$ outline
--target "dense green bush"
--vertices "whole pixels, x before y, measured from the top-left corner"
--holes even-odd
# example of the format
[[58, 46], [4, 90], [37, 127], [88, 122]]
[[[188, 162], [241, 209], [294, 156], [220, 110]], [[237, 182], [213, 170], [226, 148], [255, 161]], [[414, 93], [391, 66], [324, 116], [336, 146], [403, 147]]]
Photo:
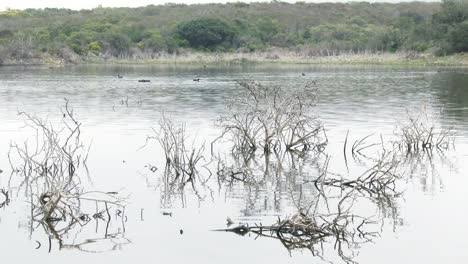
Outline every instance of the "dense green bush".
[[455, 52], [464, 52], [468, 51], [468, 20], [465, 21], [456, 25], [450, 33], [449, 41], [451, 45], [452, 50]]
[[442, 7], [441, 11], [435, 14], [433, 20], [433, 32], [439, 54], [449, 54], [455, 52], [461, 52], [468, 51], [468, 0], [442, 0]]
[[177, 33], [180, 38], [187, 41], [192, 48], [201, 49], [208, 49], [212, 50], [220, 46], [227, 48], [233, 46], [233, 41], [236, 36], [235, 30], [225, 22], [219, 19], [213, 18], [201, 18], [182, 23], [177, 26]]

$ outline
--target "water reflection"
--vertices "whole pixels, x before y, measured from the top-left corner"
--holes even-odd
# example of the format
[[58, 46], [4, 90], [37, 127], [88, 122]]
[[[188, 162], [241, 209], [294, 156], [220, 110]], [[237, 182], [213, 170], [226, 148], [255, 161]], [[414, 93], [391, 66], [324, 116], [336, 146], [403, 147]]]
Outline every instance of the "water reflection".
[[[379, 235], [379, 231], [384, 222], [385, 217], [392, 216], [394, 227], [396, 229], [398, 213], [395, 200], [401, 195], [397, 191], [395, 182], [403, 176], [395, 174], [397, 163], [392, 155], [383, 154], [383, 156], [376, 157], [377, 163], [364, 169], [363, 173], [356, 177], [355, 173], [346, 176], [337, 174], [329, 171], [329, 157], [322, 160], [323, 165], [318, 170], [318, 175], [297, 185], [292, 185], [288, 191], [297, 211], [294, 215], [282, 219], [279, 217], [275, 224], [269, 225], [265, 223], [242, 224], [232, 228], [218, 230], [236, 233], [243, 236], [254, 233], [255, 239], [259, 237], [277, 239], [288, 251], [299, 250], [308, 250], [315, 256], [327, 261], [333, 251], [346, 263], [358, 263], [353, 260], [361, 244], [372, 242]], [[231, 186], [237, 181], [246, 182], [236, 176], [234, 180], [228, 180]], [[277, 172], [290, 169], [286, 166], [282, 166], [280, 170], [273, 170]], [[249, 185], [263, 184], [259, 182], [248, 182]], [[381, 213], [376, 216], [376, 211]], [[228, 225], [233, 224], [229, 220]], [[234, 175], [231, 170], [230, 175]]]
[[[31, 205], [30, 236], [38, 242], [37, 249], [46, 249], [49, 253], [53, 250], [77, 250], [92, 253], [101, 253], [107, 251], [118, 250], [122, 249], [124, 245], [131, 243], [125, 236], [125, 224], [127, 217], [124, 212], [118, 207], [112, 206], [104, 202], [104, 206], [95, 203], [95, 212], [89, 208], [85, 209], [84, 202], [78, 209], [76, 204], [72, 204], [68, 201], [49, 217], [44, 215], [44, 207], [47, 204], [35, 204], [32, 200]], [[44, 238], [48, 238], [47, 243], [42, 242]], [[72, 214], [69, 210], [75, 211]]]
[[[410, 129], [403, 129], [405, 136], [401, 138], [397, 132], [395, 140], [384, 140], [382, 136], [377, 143], [367, 143], [373, 139], [369, 135], [355, 140], [353, 144], [348, 145], [348, 132], [344, 142], [343, 151], [346, 174], [335, 173], [329, 169], [338, 166], [334, 163], [330, 164], [330, 156], [321, 153], [313, 158], [316, 163], [304, 163], [318, 169], [316, 175], [300, 184], [301, 188], [293, 188], [298, 185], [293, 185], [289, 192], [296, 208], [297, 213], [283, 219], [279, 217], [276, 223], [270, 225], [263, 222], [255, 222], [251, 224], [241, 224], [236, 227], [216, 230], [235, 233], [241, 235], [253, 234], [257, 237], [278, 239], [288, 251], [299, 250], [309, 250], [313, 256], [317, 256], [326, 261], [330, 258], [330, 252], [326, 253], [324, 248], [331, 248], [346, 263], [359, 263], [354, 260], [361, 245], [374, 241], [380, 234], [386, 219], [390, 219], [394, 233], [403, 222], [398, 209], [403, 196], [402, 185], [416, 174], [422, 178], [429, 176], [417, 170], [422, 166], [431, 166], [433, 173], [438, 174], [431, 157], [435, 155], [442, 155], [449, 149], [441, 146], [440, 142], [451, 142], [451, 137], [447, 130], [430, 128], [416, 119], [409, 118]], [[234, 165], [228, 166], [224, 163], [218, 164], [218, 177], [232, 187], [237, 182], [257, 186], [264, 184], [264, 177], [257, 181], [251, 164], [258, 166], [259, 162], [240, 155]], [[276, 174], [273, 178], [285, 171], [291, 170], [289, 166], [276, 162], [273, 170], [269, 171], [271, 159], [266, 152], [262, 171], [258, 169], [259, 175]], [[352, 160], [348, 160], [347, 153], [351, 153]], [[233, 222], [228, 217], [228, 228]], [[307, 170], [299, 169], [303, 174]], [[431, 144], [433, 139], [438, 143]], [[297, 158], [302, 159], [307, 155]]]
[[[43, 118], [24, 112], [19, 112], [20, 116], [25, 117], [26, 127], [36, 134], [22, 143], [11, 142], [8, 156], [12, 171], [9, 181], [9, 190], [14, 190], [30, 203], [29, 226], [30, 237], [42, 232], [48, 239], [48, 252], [51, 253], [53, 241], [58, 244], [58, 250], [67, 249], [76, 249], [89, 252], [99, 252], [116, 249], [129, 242], [124, 236], [126, 219], [124, 199], [116, 192], [86, 191], [83, 183], [86, 179], [85, 175], [89, 175], [87, 164], [89, 150], [81, 139], [81, 124], [76, 118], [73, 108], [69, 106], [69, 101], [65, 98], [65, 106], [61, 108], [62, 119], [58, 121]], [[95, 222], [95, 234], [90, 236], [86, 229], [93, 218]], [[114, 226], [111, 215], [114, 211], [119, 224], [113, 233]], [[1, 190], [5, 198], [4, 205], [9, 203], [9, 192]], [[95, 206], [95, 212], [91, 213], [90, 206]], [[41, 248], [42, 243], [37, 241], [38, 245], [37, 250]], [[111, 248], [104, 245], [111, 242]], [[99, 229], [101, 220], [104, 227]]]
[[468, 113], [468, 92], [467, 88], [468, 78], [468, 74], [462, 73], [445, 72], [439, 74], [432, 82], [435, 96], [437, 97], [438, 103], [442, 108], [442, 113], [446, 120], [455, 120], [466, 126]]
[[[388, 229], [410, 240], [425, 246], [427, 242], [407, 229], [419, 225], [424, 230], [437, 223], [436, 212], [431, 212], [431, 217], [420, 218], [421, 207], [429, 207], [434, 201], [419, 201], [408, 208], [406, 198], [410, 201], [421, 192], [438, 196], [440, 189], [453, 190], [442, 194], [448, 206], [460, 208], [461, 204], [457, 197], [457, 188], [466, 182], [462, 177], [446, 177], [451, 170], [463, 171], [464, 164], [455, 164], [454, 157], [465, 156], [467, 123], [464, 116], [463, 85], [467, 79], [458, 73], [446, 73], [428, 69], [378, 69], [256, 68], [214, 69], [117, 66], [113, 67], [90, 66], [86, 67], [51, 69], [5, 69], [0, 72], [0, 98], [2, 102], [0, 137], [0, 149], [7, 150], [9, 141], [23, 142], [21, 133], [16, 130], [24, 124], [16, 114], [18, 109], [59, 120], [62, 113], [54, 108], [67, 96], [75, 106], [76, 117], [83, 122], [83, 138], [95, 138], [88, 164], [93, 182], [72, 183], [81, 190], [107, 190], [106, 186], [116, 189], [127, 186], [134, 202], [125, 208], [107, 202], [114, 193], [104, 193], [106, 202], [84, 201], [68, 198], [46, 218], [44, 205], [57, 199], [41, 185], [20, 192], [17, 183], [7, 184], [6, 172], [0, 179], [5, 192], [0, 191], [0, 205], [3, 209], [1, 229], [21, 242], [20, 232], [9, 231], [16, 212], [26, 214], [29, 225], [19, 227], [30, 231], [31, 240], [40, 244], [39, 250], [59, 255], [56, 249], [74, 249], [86, 252], [103, 252], [100, 261], [116, 260], [116, 256], [105, 254], [109, 250], [123, 250], [122, 256], [135, 257], [152, 251], [153, 238], [159, 236], [165, 252], [157, 251], [163, 261], [172, 261], [175, 250], [183, 250], [194, 262], [231, 261], [211, 256], [213, 247], [225, 257], [236, 247], [253, 261], [272, 259], [278, 262], [310, 263], [312, 254], [292, 254], [293, 251], [308, 251], [323, 261], [368, 263], [382, 260], [381, 256], [369, 250], [369, 239], [380, 245], [396, 246]], [[215, 151], [212, 157], [208, 146], [203, 153], [204, 159], [198, 174], [178, 174], [165, 166], [166, 160], [157, 143], [137, 152], [163, 111], [169, 112], [174, 123], [186, 123], [188, 137], [195, 135], [209, 143], [223, 132], [214, 125], [219, 116], [230, 114], [223, 103], [239, 93], [236, 80], [256, 79], [265, 84], [280, 84], [286, 87], [298, 87], [308, 80], [316, 80], [319, 93], [317, 115], [321, 117], [329, 141], [324, 152], [258, 152], [246, 155], [227, 151]], [[422, 104], [434, 112], [444, 105], [442, 115], [434, 121], [440, 128], [453, 127], [458, 136], [456, 149], [422, 151], [418, 153], [390, 155], [395, 149], [387, 143], [382, 151], [380, 135], [387, 141], [394, 135], [396, 120], [403, 117], [406, 108], [418, 107]], [[220, 236], [211, 234], [208, 230], [222, 228], [228, 215], [237, 231], [264, 238], [251, 243], [244, 239], [234, 239], [227, 234]], [[358, 141], [373, 132], [377, 137], [367, 139], [355, 146], [350, 138], [343, 154], [343, 144], [348, 130]], [[293, 257], [278, 251], [269, 239], [279, 240]], [[6, 153], [0, 155], [0, 168], [6, 170], [9, 166]], [[394, 172], [395, 159], [403, 173], [381, 174], [386, 171]], [[270, 256], [261, 256], [256, 252], [264, 248], [270, 252]], [[13, 250], [34, 258], [17, 245]], [[82, 263], [84, 258], [81, 252], [72, 263]], [[145, 222], [140, 221], [140, 207], [145, 209]], [[30, 211], [18, 207], [26, 201]], [[142, 78], [151, 79], [150, 83], [137, 83]], [[45, 194], [49, 196], [46, 203], [40, 203]], [[218, 150], [226, 147], [226, 142], [221, 142]], [[449, 238], [458, 243], [464, 243], [456, 238]], [[131, 239], [136, 247], [128, 247]], [[200, 82], [191, 81], [199, 76]], [[161, 208], [164, 219], [159, 218]], [[300, 72], [308, 72], [301, 77]]]
[[2, 188], [1, 190], [0, 188], [0, 197], [1, 195], [0, 202], [0, 209], [4, 207], [9, 205], [10, 201], [10, 196], [9, 191], [6, 190]]

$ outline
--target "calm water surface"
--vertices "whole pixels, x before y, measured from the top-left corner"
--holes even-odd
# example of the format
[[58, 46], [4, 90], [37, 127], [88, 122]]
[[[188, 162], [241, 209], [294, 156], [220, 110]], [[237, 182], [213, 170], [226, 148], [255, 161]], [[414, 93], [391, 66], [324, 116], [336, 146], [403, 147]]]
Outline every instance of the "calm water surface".
[[[118, 220], [111, 221], [108, 232], [118, 234], [112, 239], [103, 239], [106, 223], [97, 220], [63, 237], [70, 244], [79, 244], [90, 239], [95, 240], [81, 247], [59, 250], [54, 240], [49, 251], [48, 236], [40, 227], [31, 232], [28, 199], [11, 185], [11, 203], [0, 211], [0, 244], [2, 259], [22, 263], [28, 262], [69, 263], [129, 263], [137, 260], [143, 263], [311, 263], [344, 262], [337, 255], [332, 242], [324, 248], [323, 258], [315, 257], [306, 249], [289, 251], [277, 240], [250, 235], [240, 236], [231, 233], [210, 231], [226, 227], [226, 217], [237, 223], [262, 223], [267, 225], [295, 213], [298, 201], [316, 195], [316, 191], [305, 183], [316, 176], [319, 157], [308, 157], [293, 166], [289, 165], [281, 175], [268, 174], [262, 183], [254, 186], [237, 183], [230, 185], [216, 180], [216, 174], [206, 185], [177, 191], [169, 191], [163, 179], [164, 157], [155, 141], [141, 149], [163, 112], [177, 122], [185, 122], [189, 134], [199, 142], [211, 142], [221, 131], [213, 124], [226, 110], [224, 102], [238, 93], [237, 80], [253, 79], [265, 84], [280, 84], [286, 87], [302, 86], [307, 80], [317, 80], [319, 99], [315, 110], [325, 126], [329, 140], [326, 152], [330, 157], [329, 171], [341, 173], [345, 171], [342, 148], [346, 133], [350, 131], [350, 141], [371, 134], [391, 139], [397, 123], [405, 118], [406, 109], [422, 109], [435, 114], [435, 123], [442, 128], [452, 128], [455, 133], [455, 147], [422, 162], [415, 172], [408, 171], [399, 187], [401, 193], [392, 208], [378, 212], [364, 205], [357, 209], [368, 215], [377, 215], [382, 220], [376, 230], [379, 236], [355, 249], [353, 260], [360, 263], [464, 263], [468, 261], [467, 195], [468, 143], [468, 71], [460, 69], [369, 68], [245, 67], [222, 68], [143, 66], [77, 66], [60, 68], [36, 67], [0, 67], [0, 170], [0, 188], [8, 188], [11, 171], [7, 156], [10, 142], [22, 142], [34, 134], [24, 128], [24, 119], [16, 114], [19, 110], [54, 119], [62, 116], [59, 107], [67, 97], [82, 124], [83, 139], [91, 145], [88, 163], [91, 181], [86, 183], [88, 189], [121, 192], [129, 195], [124, 227]], [[158, 172], [149, 171], [148, 165], [159, 167]], [[138, 83], [137, 79], [150, 79], [151, 83]], [[196, 77], [201, 78], [200, 82], [191, 81]], [[125, 78], [116, 78], [121, 73]], [[351, 169], [360, 166], [351, 164]]]

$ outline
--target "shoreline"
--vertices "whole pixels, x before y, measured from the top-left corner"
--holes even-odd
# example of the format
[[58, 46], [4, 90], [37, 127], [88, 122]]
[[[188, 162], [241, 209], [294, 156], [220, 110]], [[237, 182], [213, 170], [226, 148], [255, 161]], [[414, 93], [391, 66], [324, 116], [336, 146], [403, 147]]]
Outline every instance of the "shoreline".
[[353, 65], [360, 66], [405, 66], [438, 67], [468, 67], [468, 54], [461, 53], [448, 56], [439, 57], [429, 54], [397, 53], [369, 54], [347, 54], [331, 56], [315, 56], [307, 57], [297, 53], [273, 52], [239, 53], [209, 53], [198, 52], [178, 55], [162, 54], [155, 58], [134, 57], [130, 58], [109, 58], [94, 56], [76, 58], [73, 60], [66, 60], [56, 57], [35, 58], [22, 60], [7, 60], [0, 64], [0, 66], [57, 66], [80, 65], [94, 64], [95, 65], [116, 65], [120, 64], [149, 65], [192, 65], [231, 66], [254, 65], [312, 65], [349, 66]]

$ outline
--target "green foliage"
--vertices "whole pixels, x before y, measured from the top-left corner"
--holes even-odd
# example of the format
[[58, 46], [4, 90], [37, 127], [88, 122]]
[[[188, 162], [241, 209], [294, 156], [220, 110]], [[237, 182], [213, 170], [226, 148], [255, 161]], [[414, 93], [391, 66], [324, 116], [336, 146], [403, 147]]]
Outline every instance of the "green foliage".
[[450, 33], [449, 41], [450, 41], [453, 51], [458, 52], [464, 52], [468, 51], [468, 20], [465, 20], [465, 21], [456, 25]]
[[21, 11], [17, 10], [8, 10], [6, 11], [0, 12], [0, 16], [5, 17], [17, 17], [22, 15], [23, 13]]
[[272, 38], [276, 36], [281, 30], [281, 28], [278, 20], [274, 19], [267, 19], [263, 18], [256, 22], [256, 28], [255, 35], [265, 44], [272, 40]]
[[162, 36], [157, 32], [152, 32], [148, 38], [147, 38], [142, 42], [141, 43], [143, 44], [143, 48], [152, 50], [153, 51], [160, 51], [164, 50], [167, 46], [166, 42]]
[[210, 49], [212, 50], [217, 47], [222, 45], [226, 47], [232, 47], [233, 40], [236, 36], [235, 30], [225, 22], [219, 19], [213, 18], [199, 18], [183, 23], [179, 24], [177, 27], [177, 33], [181, 40], [185, 40], [189, 43], [190, 47], [198, 49]]
[[440, 12], [436, 13], [433, 20], [434, 37], [439, 54], [449, 54], [455, 52], [461, 52], [468, 51], [468, 0], [443, 0]]
[[95, 54], [99, 54], [100, 53], [102, 48], [101, 49], [101, 45], [96, 41], [94, 41], [88, 44], [88, 50]]
[[0, 30], [0, 39], [7, 39], [12, 37], [13, 36], [13, 32], [11, 30], [7, 30], [7, 29], [5, 30]]
[[[344, 3], [310, 3], [300, 2], [293, 4], [279, 2], [263, 3], [235, 3], [194, 5], [170, 4], [137, 8], [101, 8], [77, 11], [55, 8], [0, 11], [0, 57], [8, 56], [18, 58], [31, 57], [43, 52], [68, 58], [79, 55], [84, 57], [93, 54], [101, 56], [131, 56], [135, 53], [151, 55], [160, 52], [178, 53], [181, 49], [194, 49], [212, 51], [235, 51], [246, 52], [266, 50], [272, 47], [290, 48], [295, 50], [305, 47], [311, 50], [317, 50], [321, 54], [338, 54], [342, 52], [383, 51], [392, 52], [401, 50], [426, 51], [435, 51], [439, 54], [468, 51], [467, 21], [468, 17], [468, 0], [443, 0], [442, 3], [427, 3], [421, 2], [392, 4], [356, 2]], [[21, 51], [15, 51], [15, 47], [22, 47]]]
[[434, 16], [439, 23], [451, 25], [459, 24], [468, 19], [468, 0], [442, 0], [442, 10]]
[[127, 53], [130, 46], [130, 38], [126, 35], [116, 33], [112, 33], [107, 36], [107, 38], [108, 44], [111, 52], [114, 56], [118, 56]]
[[324, 47], [328, 47], [334, 50], [354, 51], [363, 50], [382, 50], [395, 51], [399, 46], [399, 42], [398, 33], [391, 28], [374, 25], [368, 25], [362, 26], [355, 24], [324, 24], [316, 27], [309, 28], [310, 36], [307, 41], [310, 43], [314, 43]]

